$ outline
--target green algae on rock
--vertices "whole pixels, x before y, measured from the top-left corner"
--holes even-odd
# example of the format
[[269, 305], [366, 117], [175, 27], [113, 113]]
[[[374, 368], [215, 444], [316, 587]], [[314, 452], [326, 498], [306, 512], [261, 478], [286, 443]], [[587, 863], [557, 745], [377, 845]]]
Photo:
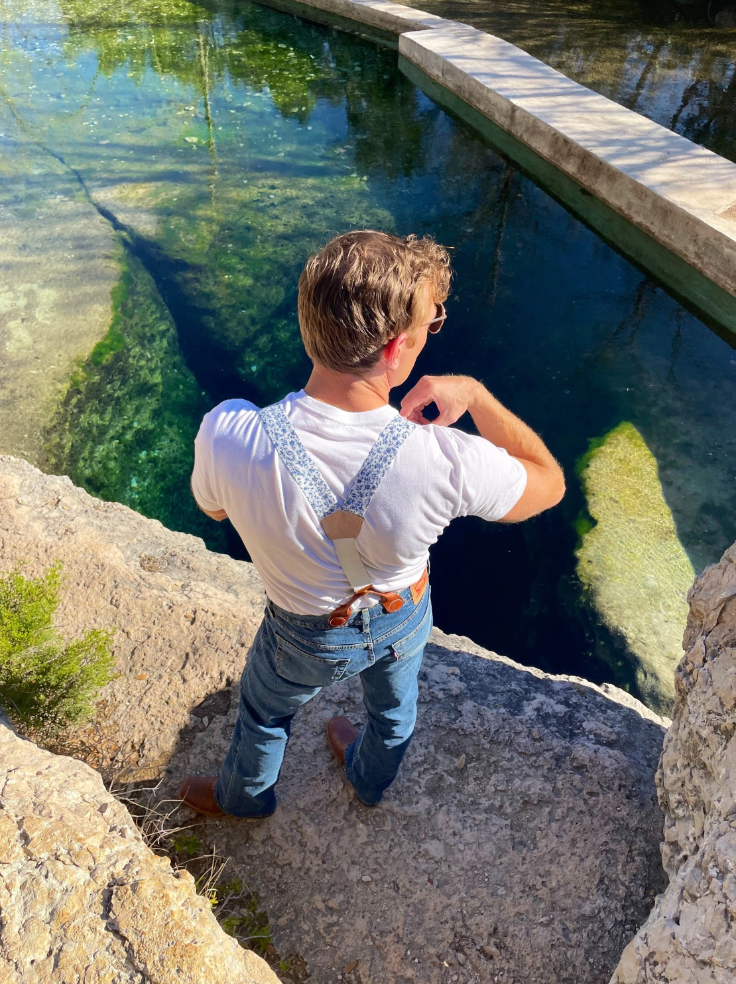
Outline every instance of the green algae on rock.
[[49, 469], [66, 474], [91, 493], [108, 500], [119, 501], [175, 529], [193, 529], [215, 547], [223, 548], [222, 533], [199, 512], [188, 488], [193, 456], [193, 439], [208, 404], [180, 354], [174, 324], [152, 280], [136, 258], [123, 257], [120, 281], [113, 290], [113, 317], [108, 334], [72, 376], [66, 395], [47, 434], [46, 453]]
[[636, 685], [645, 702], [660, 713], [669, 711], [674, 697], [674, 669], [682, 654], [682, 638], [687, 616], [686, 596], [695, 573], [678, 537], [672, 514], [664, 498], [656, 460], [636, 428], [625, 421], [592, 445], [578, 465], [590, 515], [596, 523], [588, 528], [580, 524], [581, 544], [577, 552], [577, 572], [586, 594], [601, 622], [633, 662]]

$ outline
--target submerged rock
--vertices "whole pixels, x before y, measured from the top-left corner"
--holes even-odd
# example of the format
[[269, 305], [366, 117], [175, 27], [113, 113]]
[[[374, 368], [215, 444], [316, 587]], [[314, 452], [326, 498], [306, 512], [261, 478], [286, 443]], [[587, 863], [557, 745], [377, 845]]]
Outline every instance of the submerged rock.
[[[117, 236], [91, 203], [81, 196], [79, 183], [73, 173], [58, 160], [18, 133], [15, 140], [7, 133], [3, 134], [0, 169], [0, 364], [0, 452], [21, 455], [39, 466], [44, 464], [43, 435], [67, 387], [78, 360], [85, 360], [108, 330], [111, 318], [111, 291], [119, 277]], [[0, 109], [0, 121], [6, 130], [15, 127]]]
[[[352, 228], [390, 228], [395, 224], [390, 214], [372, 205], [364, 183], [355, 177], [331, 174], [327, 168], [306, 159], [303, 174], [259, 173], [231, 169], [230, 180], [220, 180], [216, 197], [211, 196], [206, 169], [200, 166], [182, 173], [178, 184], [168, 172], [163, 182], [151, 182], [151, 166], [147, 157], [141, 164], [140, 183], [127, 174], [127, 180], [104, 185], [95, 174], [88, 179], [93, 199], [124, 224], [142, 252], [156, 265], [168, 299], [182, 324], [190, 321], [191, 342], [199, 348], [198, 377], [203, 385], [216, 391], [226, 378], [231, 391], [242, 391], [264, 402], [280, 397], [287, 386], [298, 390], [309, 365], [303, 350], [296, 315], [297, 284], [305, 259], [337, 233]], [[296, 146], [291, 151], [292, 166], [297, 170]], [[250, 175], [246, 183], [239, 177], [242, 172]]]
[[[422, 983], [521, 980], [526, 984], [596, 984], [607, 980], [626, 940], [645, 917], [662, 880], [658, 849], [662, 826], [653, 780], [666, 723], [623, 691], [568, 677], [552, 677], [485, 651], [468, 640], [435, 632], [421, 674], [418, 731], [399, 778], [380, 807], [369, 811], [356, 802], [325, 744], [324, 722], [338, 711], [362, 720], [357, 680], [324, 692], [297, 716], [279, 788], [280, 804], [275, 816], [259, 824], [208, 820], [201, 836], [233, 859], [268, 915], [278, 952], [299, 954], [319, 984], [334, 984], [347, 973], [364, 982], [413, 980]], [[167, 774], [158, 795], [175, 797], [179, 779], [187, 772], [215, 774], [225, 753], [237, 714], [238, 678], [261, 616], [263, 591], [252, 566], [207, 551], [198, 539], [169, 531], [123, 506], [95, 500], [63, 478], [44, 476], [23, 461], [0, 457], [0, 527], [3, 531], [3, 565], [24, 558], [33, 573], [55, 558], [63, 560], [68, 581], [60, 613], [63, 632], [114, 626], [118, 677], [103, 690], [94, 726], [68, 738], [69, 747], [107, 771], [133, 780]]]
[[674, 671], [681, 654], [681, 642], [687, 616], [686, 595], [695, 574], [679, 539], [671, 512], [665, 500], [658, 475], [657, 462], [634, 425], [623, 422], [595, 445], [582, 462], [581, 477], [589, 512], [596, 524], [583, 532], [576, 570], [595, 612], [623, 654], [632, 663], [636, 686], [644, 701], [660, 713], [668, 713], [674, 697]]
[[736, 776], [736, 737], [733, 731], [736, 706], [736, 543], [717, 564], [705, 569], [689, 594], [690, 610], [685, 638], [686, 653], [676, 672], [676, 700], [672, 725], [666, 737], [657, 782], [659, 801], [665, 815], [663, 862], [670, 879], [669, 887], [657, 900], [651, 915], [625, 950], [610, 984], [647, 984], [666, 980], [670, 984], [731, 984], [736, 978]]
[[[49, 124], [68, 134], [76, 127], [31, 88], [13, 103], [14, 117], [5, 120], [9, 108], [0, 109], [2, 156], [0, 167], [0, 396], [0, 453], [17, 454], [46, 470], [63, 472], [98, 496], [128, 504], [173, 526], [207, 535], [211, 547], [224, 547], [224, 537], [201, 516], [188, 495], [188, 480], [193, 457], [192, 443], [202, 416], [210, 406], [181, 355], [175, 325], [149, 274], [130, 252], [109, 218], [104, 216], [88, 196], [73, 157], [44, 146]], [[47, 3], [33, 9], [39, 20], [54, 19]], [[11, 76], [16, 86], [22, 74], [19, 62]], [[18, 11], [6, 12], [10, 23]]]
[[85, 984], [171, 984], [173, 980], [194, 984], [278, 984], [278, 979], [263, 960], [251, 951], [245, 951], [219, 928], [206, 899], [196, 894], [193, 877], [187, 871], [172, 871], [170, 862], [149, 851], [128, 811], [104, 787], [99, 774], [79, 761], [50, 753], [15, 735], [0, 722], [0, 979], [7, 984], [64, 984], [84, 980]]
[[[234, 6], [226, 18], [176, 0], [126, 2], [106, 7], [90, 0], [62, 0], [55, 14], [69, 26], [64, 51], [68, 60], [95, 57], [101, 73], [109, 77], [124, 67], [147, 95], [145, 107], [122, 86], [114, 94], [116, 114], [94, 116], [95, 150], [90, 153], [91, 129], [80, 120], [62, 129], [48, 112], [46, 143], [76, 168], [91, 199], [124, 228], [148, 261], [179, 324], [183, 343], [202, 387], [220, 398], [243, 394], [268, 403], [289, 388], [299, 389], [309, 365], [301, 344], [296, 314], [297, 281], [307, 256], [334, 235], [354, 227], [393, 229], [397, 219], [377, 204], [366, 187], [362, 162], [337, 161], [329, 148], [335, 138], [312, 113], [318, 100], [346, 100], [350, 126], [370, 164], [370, 148], [376, 137], [371, 119], [395, 104], [394, 86], [370, 81], [387, 61], [394, 72], [395, 57], [379, 49], [362, 55], [364, 72], [353, 71], [354, 56], [341, 46], [326, 56], [324, 32], [257, 6]], [[404, 146], [401, 173], [411, 172], [416, 110], [410, 84], [402, 83], [409, 119], [392, 141]], [[304, 140], [299, 131], [314, 124], [320, 139]], [[104, 133], [110, 146], [105, 151], [97, 138]], [[365, 61], [376, 63], [371, 74]]]

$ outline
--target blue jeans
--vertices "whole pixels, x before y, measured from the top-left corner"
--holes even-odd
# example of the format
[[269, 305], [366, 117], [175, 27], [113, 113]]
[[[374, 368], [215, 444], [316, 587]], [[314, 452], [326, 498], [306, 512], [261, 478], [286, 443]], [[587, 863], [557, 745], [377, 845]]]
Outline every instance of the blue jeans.
[[325, 687], [360, 673], [368, 722], [356, 741], [346, 749], [346, 774], [364, 805], [376, 805], [395, 777], [410, 742], [416, 720], [417, 678], [425, 645], [433, 626], [429, 586], [415, 606], [409, 588], [399, 593], [406, 603], [397, 613], [386, 613], [380, 605], [355, 613], [344, 627], [329, 628], [326, 616], [302, 616], [287, 612], [269, 601], [241, 678], [239, 715], [230, 748], [221, 769], [215, 791], [217, 803], [226, 813], [247, 817], [270, 815], [276, 807], [275, 789], [295, 712]]

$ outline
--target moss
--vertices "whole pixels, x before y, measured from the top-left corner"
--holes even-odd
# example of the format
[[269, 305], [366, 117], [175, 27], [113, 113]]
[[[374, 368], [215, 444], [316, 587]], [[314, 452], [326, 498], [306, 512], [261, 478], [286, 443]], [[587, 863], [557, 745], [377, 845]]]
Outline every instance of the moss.
[[576, 518], [574, 522], [574, 527], [578, 538], [577, 547], [580, 548], [585, 536], [595, 527], [595, 522], [585, 510], [581, 510]]
[[681, 643], [687, 615], [686, 597], [695, 573], [678, 538], [673, 517], [662, 492], [656, 461], [640, 434], [632, 424], [624, 421], [603, 437], [594, 441], [581, 461], [579, 471], [591, 519], [578, 521], [581, 543], [577, 551], [577, 572], [589, 604], [633, 665], [637, 690], [648, 705], [665, 714], [670, 709], [674, 694], [674, 668], [682, 654]]
[[174, 324], [151, 279], [137, 259], [121, 253], [121, 277], [113, 292], [113, 316], [109, 333], [73, 375], [68, 390], [46, 435], [46, 457], [48, 469], [65, 474], [92, 494], [110, 501], [120, 501], [172, 528], [202, 535], [215, 550], [224, 548], [224, 533], [199, 512], [188, 488], [193, 460], [193, 439], [209, 403], [189, 371], [180, 352]]
[[581, 481], [587, 468], [597, 451], [604, 446], [609, 438], [621, 427], [627, 427], [632, 425], [622, 423], [616, 428], [600, 437], [590, 438], [588, 442], [588, 448], [586, 452], [578, 458], [575, 464], [575, 474]]
[[107, 631], [93, 630], [76, 640], [64, 641], [52, 624], [59, 602], [62, 568], [57, 562], [40, 577], [25, 577], [19, 567], [0, 578], [0, 703], [18, 724], [45, 734], [54, 734], [66, 725], [79, 722], [91, 714], [93, 700], [99, 688], [111, 679], [112, 659], [109, 646], [111, 636]]
[[109, 361], [112, 356], [123, 348], [125, 344], [125, 338], [123, 332], [123, 323], [124, 319], [123, 306], [128, 299], [133, 282], [131, 272], [127, 264], [123, 264], [120, 280], [111, 291], [111, 301], [112, 319], [107, 335], [99, 342], [95, 346], [90, 355], [90, 361], [92, 365], [99, 366]]

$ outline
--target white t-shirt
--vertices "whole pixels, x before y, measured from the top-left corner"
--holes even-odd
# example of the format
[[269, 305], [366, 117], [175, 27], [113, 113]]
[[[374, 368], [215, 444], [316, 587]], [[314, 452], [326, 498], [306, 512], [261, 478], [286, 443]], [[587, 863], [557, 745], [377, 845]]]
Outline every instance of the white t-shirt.
[[[263, 581], [269, 598], [277, 605], [296, 614], [323, 614], [331, 612], [353, 592], [313, 509], [279, 457], [258, 416], [258, 408], [245, 400], [228, 400], [205, 415], [196, 439], [192, 490], [199, 505], [210, 513], [224, 509], [243, 541]], [[428, 550], [454, 517], [473, 514], [491, 522], [502, 518], [523, 495], [527, 475], [521, 463], [488, 441], [453, 428], [430, 425], [416, 427], [399, 450], [369, 504], [356, 545], [376, 588], [382, 591], [405, 589], [420, 577], [428, 561]], [[290, 421], [330, 489], [342, 503], [367, 454], [397, 410], [389, 406], [365, 412], [348, 412], [313, 399], [302, 391], [290, 394], [281, 402]], [[373, 595], [366, 602], [377, 603]]]

